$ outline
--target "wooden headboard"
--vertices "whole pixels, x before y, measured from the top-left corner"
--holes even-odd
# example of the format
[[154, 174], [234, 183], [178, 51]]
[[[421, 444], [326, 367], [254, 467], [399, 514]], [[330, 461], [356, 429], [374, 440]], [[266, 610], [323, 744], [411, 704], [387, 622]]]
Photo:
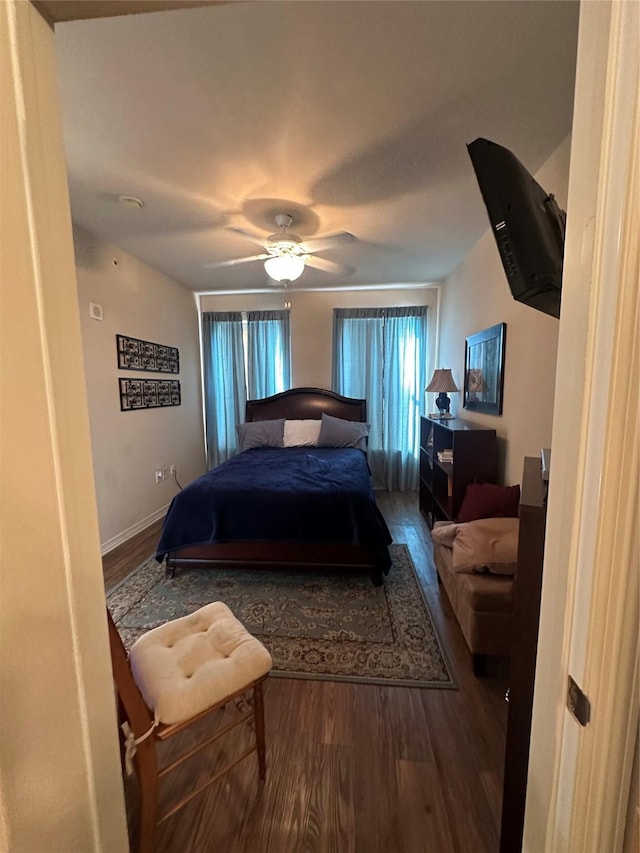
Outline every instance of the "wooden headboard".
[[332, 391], [314, 388], [294, 388], [266, 398], [247, 401], [245, 418], [246, 422], [281, 418], [292, 419], [321, 419], [322, 413], [347, 420], [366, 422], [366, 400], [345, 397]]

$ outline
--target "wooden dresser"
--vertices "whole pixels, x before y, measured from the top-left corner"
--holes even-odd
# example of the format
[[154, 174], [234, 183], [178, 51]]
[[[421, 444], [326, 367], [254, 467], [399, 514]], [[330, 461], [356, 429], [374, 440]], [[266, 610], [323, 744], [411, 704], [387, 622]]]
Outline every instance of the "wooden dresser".
[[513, 633], [511, 653], [508, 720], [507, 725], [500, 846], [500, 853], [520, 853], [523, 833], [535, 672], [537, 650], [546, 519], [547, 483], [543, 480], [541, 459], [527, 456], [524, 462], [521, 492], [517, 574], [515, 579]]

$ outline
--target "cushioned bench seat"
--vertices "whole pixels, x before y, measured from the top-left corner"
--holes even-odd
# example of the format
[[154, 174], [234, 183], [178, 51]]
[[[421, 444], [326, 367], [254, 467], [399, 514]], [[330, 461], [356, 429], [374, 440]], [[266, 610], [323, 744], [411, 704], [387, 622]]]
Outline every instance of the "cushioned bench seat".
[[[501, 572], [494, 572], [482, 567], [482, 557], [474, 568], [464, 569], [454, 566], [453, 538], [448, 537], [449, 531], [441, 530], [446, 525], [438, 523], [433, 527], [434, 559], [437, 571], [468, 647], [473, 657], [474, 671], [480, 673], [484, 667], [484, 655], [509, 655], [511, 650], [512, 618], [514, 595], [514, 576], [505, 572], [509, 570], [507, 563], [500, 564]], [[516, 519], [495, 519], [500, 524], [518, 524]], [[459, 528], [467, 529], [467, 525], [454, 525]], [[514, 544], [517, 551], [517, 532]], [[515, 563], [509, 571], [515, 572]], [[475, 521], [468, 524], [479, 526]], [[511, 542], [509, 550], [514, 546]]]

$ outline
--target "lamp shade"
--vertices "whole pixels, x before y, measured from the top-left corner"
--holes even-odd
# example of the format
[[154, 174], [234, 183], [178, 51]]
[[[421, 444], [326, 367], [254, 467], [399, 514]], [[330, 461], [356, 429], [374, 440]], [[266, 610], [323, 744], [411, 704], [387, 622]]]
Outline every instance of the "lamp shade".
[[267, 259], [264, 263], [264, 267], [269, 277], [282, 283], [288, 283], [299, 278], [303, 271], [305, 266], [305, 261], [303, 257], [287, 254], [283, 254]]
[[432, 378], [425, 390], [427, 392], [457, 392], [459, 390], [454, 381], [452, 376], [451, 369], [435, 369]]

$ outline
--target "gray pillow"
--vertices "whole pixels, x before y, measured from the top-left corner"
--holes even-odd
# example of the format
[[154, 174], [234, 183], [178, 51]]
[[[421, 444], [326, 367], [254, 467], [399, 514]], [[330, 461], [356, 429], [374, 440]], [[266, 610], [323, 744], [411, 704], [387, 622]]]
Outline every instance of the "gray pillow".
[[317, 443], [317, 447], [333, 447], [356, 448], [366, 451], [367, 447], [366, 439], [369, 434], [370, 428], [369, 423], [358, 422], [337, 418], [323, 413], [320, 431]]
[[284, 426], [285, 418], [280, 419], [256, 421], [237, 425], [236, 429], [238, 444], [238, 453], [248, 449], [260, 447], [283, 447]]

